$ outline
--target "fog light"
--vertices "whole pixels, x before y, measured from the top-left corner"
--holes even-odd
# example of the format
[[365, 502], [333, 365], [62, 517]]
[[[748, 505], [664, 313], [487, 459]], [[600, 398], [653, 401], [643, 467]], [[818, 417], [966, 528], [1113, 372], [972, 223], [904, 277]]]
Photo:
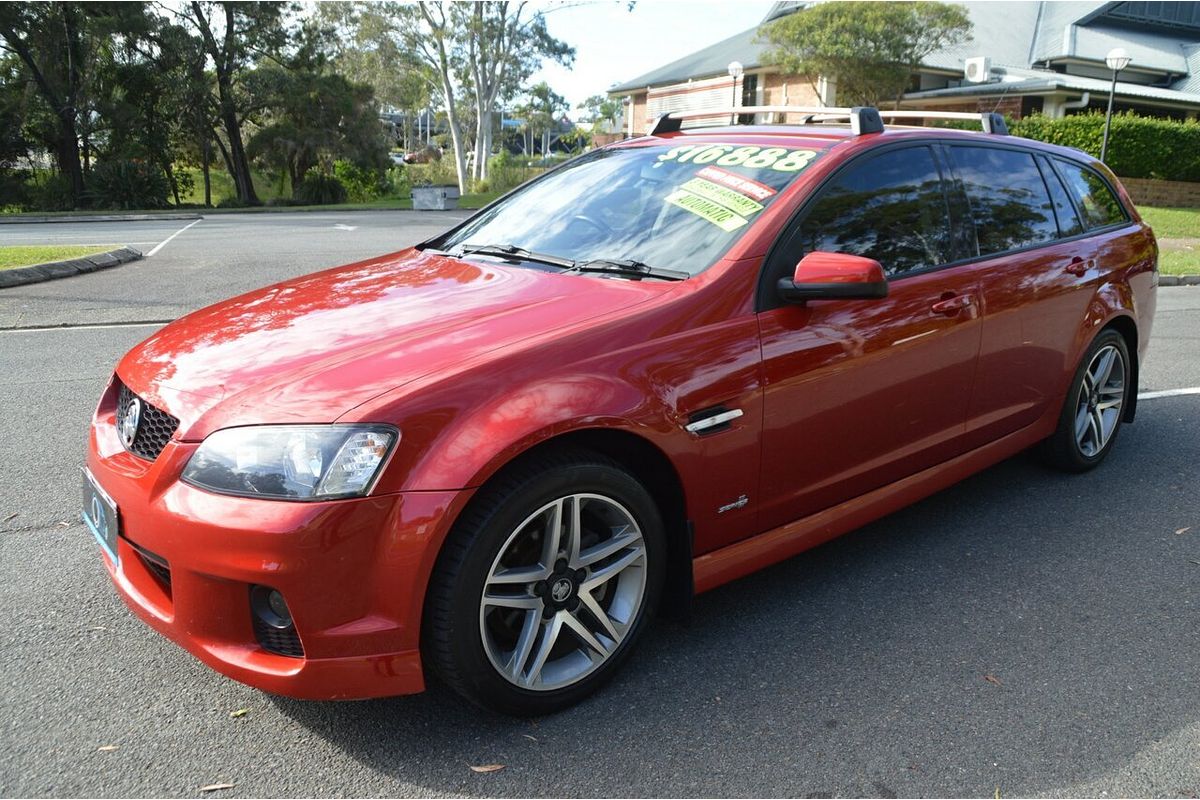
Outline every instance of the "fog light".
[[272, 588], [264, 586], [253, 586], [251, 592], [251, 601], [253, 611], [261, 620], [272, 627], [283, 630], [291, 628], [293, 624], [291, 615], [285, 600], [280, 592]]

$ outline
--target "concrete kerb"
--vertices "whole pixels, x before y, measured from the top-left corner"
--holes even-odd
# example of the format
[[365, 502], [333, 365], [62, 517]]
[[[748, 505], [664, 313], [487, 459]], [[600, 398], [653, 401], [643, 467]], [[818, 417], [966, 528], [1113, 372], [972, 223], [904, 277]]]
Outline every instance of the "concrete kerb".
[[115, 267], [119, 265], [141, 259], [144, 254], [133, 248], [123, 247], [114, 250], [89, 256], [85, 258], [67, 260], [5, 270], [0, 270], [0, 289], [58, 279]]
[[61, 215], [30, 216], [26, 215], [0, 215], [0, 224], [62, 223], [97, 222], [111, 222], [192, 220], [204, 218], [200, 213], [148, 213], [146, 214], [74, 215], [67, 214]]

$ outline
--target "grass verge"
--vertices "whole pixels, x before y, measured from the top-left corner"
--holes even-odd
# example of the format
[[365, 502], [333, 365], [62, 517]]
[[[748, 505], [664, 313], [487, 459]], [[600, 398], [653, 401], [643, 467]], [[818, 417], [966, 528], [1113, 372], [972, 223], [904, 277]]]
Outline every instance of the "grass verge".
[[0, 246], [0, 270], [11, 269], [82, 257], [117, 249], [120, 245], [109, 244], [105, 245], [42, 245]]
[[1192, 248], [1170, 251], [1164, 250], [1160, 251], [1159, 260], [1160, 273], [1166, 275], [1200, 275], [1200, 249]]
[[1157, 238], [1200, 238], [1200, 209], [1186, 208], [1154, 207], [1139, 207], [1139, 211], [1146, 223], [1150, 225]]

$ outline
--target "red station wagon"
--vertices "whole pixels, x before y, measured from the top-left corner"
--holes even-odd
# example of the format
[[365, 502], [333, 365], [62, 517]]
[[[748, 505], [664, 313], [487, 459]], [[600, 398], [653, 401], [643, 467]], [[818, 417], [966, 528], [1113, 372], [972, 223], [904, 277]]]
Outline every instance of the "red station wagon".
[[441, 236], [404, 251], [290, 280], [199, 310], [161, 329], [122, 358], [92, 420], [84, 481], [84, 513], [121, 597], [144, 620], [218, 671], [268, 692], [302, 698], [361, 698], [420, 692], [430, 672], [476, 704], [512, 714], [543, 714], [579, 701], [612, 676], [658, 611], [686, 611], [692, 596], [818, 545], [1035, 445], [1057, 467], [1082, 472], [1100, 463], [1135, 410], [1138, 366], [1149, 336], [1158, 279], [1156, 240], [1109, 169], [1081, 152], [1009, 137], [998, 115], [915, 114], [975, 118], [980, 132], [883, 125], [912, 111], [739, 108], [737, 114], [805, 114], [804, 124], [680, 128], [687, 114], [663, 116], [651, 135], [585, 154], [525, 185]]

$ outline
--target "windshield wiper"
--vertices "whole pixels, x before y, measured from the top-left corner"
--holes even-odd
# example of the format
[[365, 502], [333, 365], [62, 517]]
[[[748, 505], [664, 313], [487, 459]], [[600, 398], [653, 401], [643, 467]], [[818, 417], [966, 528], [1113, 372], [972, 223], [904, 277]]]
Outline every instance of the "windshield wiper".
[[625, 259], [595, 259], [584, 262], [575, 263], [572, 271], [599, 273], [609, 273], [635, 277], [649, 277], [674, 281], [683, 280], [691, 277], [690, 273], [653, 267], [639, 260]]
[[484, 255], [535, 262], [568, 269], [576, 268], [576, 261], [551, 255], [538, 253], [510, 244], [464, 244], [455, 255], [459, 257], [472, 254]]

